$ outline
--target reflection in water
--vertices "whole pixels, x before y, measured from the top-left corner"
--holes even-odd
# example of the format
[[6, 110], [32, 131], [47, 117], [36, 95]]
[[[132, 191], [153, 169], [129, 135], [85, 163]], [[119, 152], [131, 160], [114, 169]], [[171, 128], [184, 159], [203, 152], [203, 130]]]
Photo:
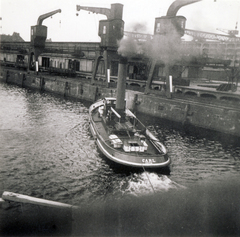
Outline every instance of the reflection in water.
[[[0, 173], [1, 180], [0, 187], [0, 192], [9, 191], [81, 206], [82, 207], [89, 207], [94, 203], [112, 200], [121, 200], [127, 197], [146, 197], [164, 195], [166, 199], [169, 192], [173, 197], [181, 193], [187, 194], [194, 186], [205, 184], [220, 186], [221, 182], [232, 184], [232, 179], [239, 178], [240, 164], [240, 147], [238, 141], [229, 139], [225, 142], [212, 135], [208, 136], [190, 133], [177, 129], [165, 122], [155, 121], [146, 117], [140, 119], [146, 122], [149, 128], [157, 136], [164, 141], [172, 161], [170, 172], [136, 170], [114, 165], [100, 154], [89, 131], [88, 114], [88, 108], [90, 104], [32, 91], [8, 85], [0, 84], [0, 138], [1, 142], [0, 153], [0, 160], [1, 164]], [[196, 202], [190, 198], [191, 202]]]

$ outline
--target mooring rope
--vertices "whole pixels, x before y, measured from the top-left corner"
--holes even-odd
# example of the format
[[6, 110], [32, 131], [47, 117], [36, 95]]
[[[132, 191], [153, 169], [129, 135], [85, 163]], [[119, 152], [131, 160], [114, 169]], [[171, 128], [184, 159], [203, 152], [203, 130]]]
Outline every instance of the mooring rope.
[[145, 166], [142, 166], [144, 171], [145, 172], [150, 184], [152, 188], [154, 193], [156, 193], [153, 186], [147, 173], [144, 167]]

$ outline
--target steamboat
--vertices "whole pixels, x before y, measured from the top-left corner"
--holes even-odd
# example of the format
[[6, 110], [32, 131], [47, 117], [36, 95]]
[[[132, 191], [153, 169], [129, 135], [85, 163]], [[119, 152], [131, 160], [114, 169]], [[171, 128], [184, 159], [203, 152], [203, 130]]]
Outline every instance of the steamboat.
[[170, 158], [167, 155], [167, 151], [165, 147], [137, 118], [129, 109], [125, 109], [125, 114], [121, 115], [115, 110], [116, 106], [116, 98], [104, 98], [91, 105], [89, 110], [90, 118], [90, 129], [93, 136], [95, 137], [97, 145], [100, 150], [106, 157], [115, 162], [120, 164], [135, 167], [157, 168], [168, 166], [171, 162]]
[[99, 100], [90, 106], [89, 110], [90, 124], [90, 129], [92, 134], [96, 139], [97, 146], [106, 157], [115, 162], [120, 164], [135, 167], [152, 168], [156, 168], [168, 166], [171, 161], [167, 155], [167, 151], [165, 147], [144, 125], [125, 105], [125, 95], [127, 68], [127, 57], [121, 57], [119, 63], [117, 93], [116, 98], [104, 98]]

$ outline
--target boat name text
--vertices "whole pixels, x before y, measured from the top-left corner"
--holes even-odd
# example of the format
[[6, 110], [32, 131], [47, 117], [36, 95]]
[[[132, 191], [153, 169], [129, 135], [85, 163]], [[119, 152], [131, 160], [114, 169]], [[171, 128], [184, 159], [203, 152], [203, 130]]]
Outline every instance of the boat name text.
[[157, 162], [153, 159], [142, 159], [143, 164], [144, 163], [148, 163], [151, 164]]

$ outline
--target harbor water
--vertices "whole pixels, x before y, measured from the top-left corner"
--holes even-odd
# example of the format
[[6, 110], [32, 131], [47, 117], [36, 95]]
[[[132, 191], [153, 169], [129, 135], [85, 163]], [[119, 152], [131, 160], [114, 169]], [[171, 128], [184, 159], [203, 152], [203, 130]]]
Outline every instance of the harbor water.
[[[158, 136], [166, 146], [172, 163], [169, 170], [144, 170], [126, 169], [116, 166], [110, 162], [99, 152], [89, 130], [88, 108], [91, 103], [67, 99], [62, 97], [5, 84], [0, 84], [0, 195], [4, 191], [8, 191], [45, 199], [76, 205], [88, 210], [98, 203], [112, 202], [130, 200], [150, 200], [153, 204], [144, 209], [145, 216], [148, 210], [154, 209], [154, 203], [158, 203], [161, 207], [166, 219], [173, 219], [173, 213], [178, 216], [189, 211], [185, 210], [179, 210], [179, 201], [177, 197], [182, 197], [195, 207], [195, 203], [202, 205], [197, 199], [204, 196], [204, 202], [211, 202], [215, 209], [216, 216], [220, 216], [218, 205], [223, 207], [222, 202], [226, 204], [226, 199], [222, 200], [221, 195], [231, 199], [231, 210], [224, 214], [227, 219], [236, 220], [235, 225], [229, 225], [227, 234], [236, 235], [240, 233], [239, 226], [240, 215], [239, 196], [240, 160], [240, 146], [238, 138], [204, 131], [194, 128], [188, 131], [167, 122], [154, 119], [141, 115], [140, 118], [154, 134]], [[146, 230], [155, 228], [148, 222]], [[172, 204], [166, 203], [168, 199], [172, 199]], [[11, 213], [11, 207], [4, 211]], [[189, 220], [192, 226], [194, 220]], [[186, 203], [181, 205], [186, 208]], [[215, 233], [212, 229], [209, 233]]]

